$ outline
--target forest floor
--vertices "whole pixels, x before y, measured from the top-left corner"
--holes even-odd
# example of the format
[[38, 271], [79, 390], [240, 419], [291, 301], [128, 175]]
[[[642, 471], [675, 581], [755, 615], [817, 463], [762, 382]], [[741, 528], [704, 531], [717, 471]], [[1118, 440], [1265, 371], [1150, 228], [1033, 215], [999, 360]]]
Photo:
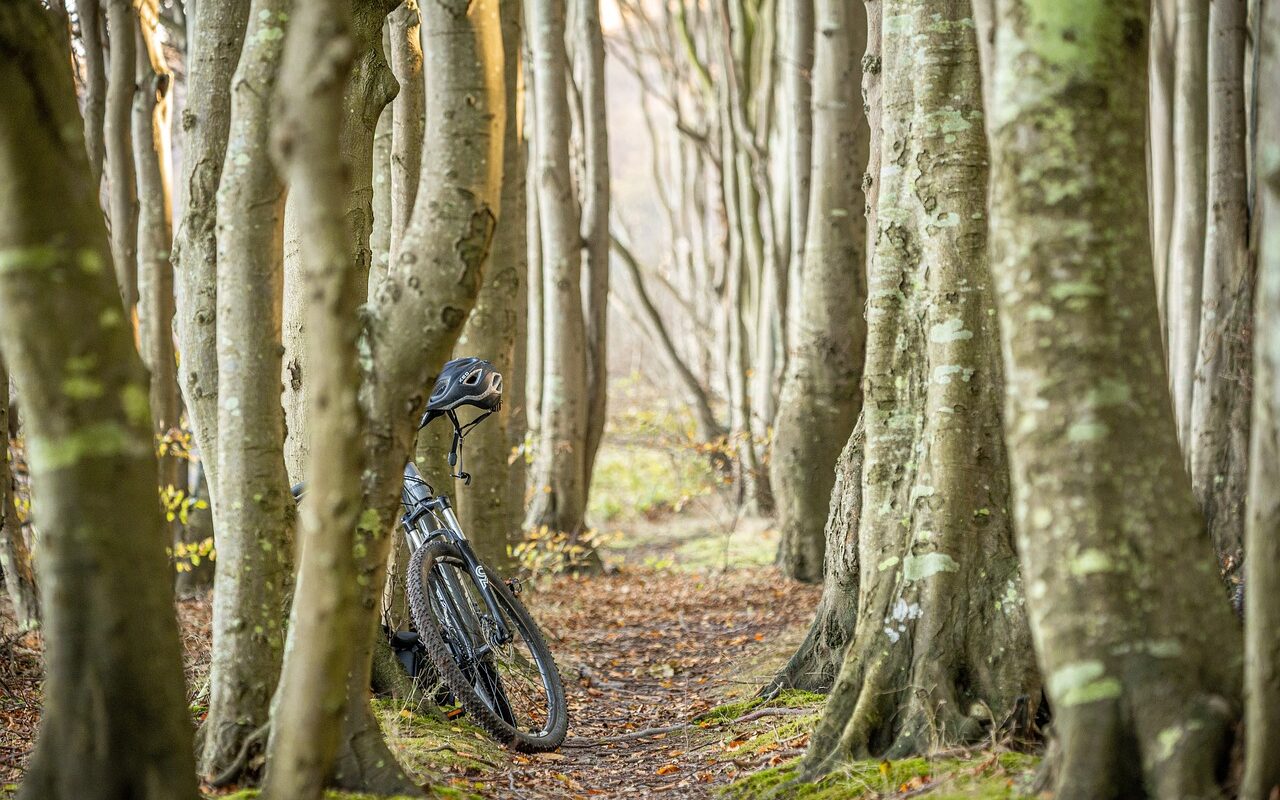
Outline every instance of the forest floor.
[[[789, 784], [822, 710], [823, 696], [791, 692], [765, 704], [752, 698], [804, 637], [820, 588], [785, 581], [772, 565], [778, 537], [766, 521], [742, 516], [730, 492], [675, 412], [655, 411], [649, 397], [637, 403], [623, 385], [598, 462], [591, 507], [605, 568], [601, 575], [577, 576], [540, 572], [551, 560], [532, 553], [521, 564], [534, 574], [522, 596], [546, 634], [566, 685], [570, 712], [569, 739], [559, 752], [532, 756], [508, 753], [462, 719], [445, 722], [393, 700], [375, 701], [388, 738], [404, 765], [434, 796], [513, 800], [576, 798], [830, 798], [1023, 798], [1037, 759], [991, 747], [892, 762], [856, 762], [817, 784]], [[42, 677], [39, 634], [17, 635], [7, 600], [0, 591], [0, 799], [16, 789], [35, 740]], [[207, 690], [210, 638], [210, 601], [201, 599], [178, 602], [192, 711], [198, 722]], [[255, 796], [251, 791], [209, 794], [234, 800]]]

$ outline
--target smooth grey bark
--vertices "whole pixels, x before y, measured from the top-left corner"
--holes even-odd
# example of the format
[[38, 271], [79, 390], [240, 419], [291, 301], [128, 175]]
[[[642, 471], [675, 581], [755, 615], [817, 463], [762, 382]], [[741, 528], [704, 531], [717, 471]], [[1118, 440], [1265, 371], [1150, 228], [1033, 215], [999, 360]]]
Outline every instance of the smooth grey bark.
[[1166, 311], [1169, 375], [1175, 419], [1185, 461], [1190, 462], [1192, 402], [1200, 333], [1207, 181], [1207, 57], [1209, 4], [1201, 0], [1177, 0], [1173, 118], [1174, 132], [1174, 214], [1169, 244]]
[[539, 422], [539, 438], [529, 481], [531, 495], [525, 528], [543, 527], [576, 535], [583, 529], [588, 487], [585, 483], [588, 415], [586, 335], [581, 284], [582, 265], [580, 217], [571, 177], [569, 145], [571, 128], [566, 83], [568, 65], [565, 47], [565, 0], [530, 0], [526, 7], [532, 54], [535, 170], [540, 228], [542, 283], [542, 395]]
[[105, 58], [103, 50], [102, 11], [100, 0], [76, 0], [76, 7], [82, 38], [85, 65], [84, 120], [86, 146], [95, 187], [101, 187], [105, 158], [104, 124], [105, 120], [107, 83]]
[[289, 0], [253, 0], [241, 55], [231, 85], [231, 119], [217, 200], [216, 294], [218, 386], [216, 460], [219, 477], [217, 520], [218, 528], [209, 709], [202, 733], [201, 773], [224, 783], [235, 776], [223, 774], [237, 761], [242, 748], [268, 720], [284, 647], [284, 618], [292, 571], [294, 504], [283, 462], [283, 415], [279, 388], [284, 188], [270, 156], [271, 99], [280, 77], [285, 30], [294, 4]]
[[182, 678], [183, 669], [162, 520], [156, 494], [156, 463], [146, 375], [121, 304], [77, 108], [64, 19], [35, 0], [0, 4], [0, 97], [6, 98], [0, 120], [0, 251], [0, 350], [24, 396], [24, 423], [34, 494], [33, 517], [42, 534], [38, 565], [44, 617], [45, 698], [38, 741], [18, 797], [27, 800], [134, 798], [141, 800], [196, 800], [198, 795], [192, 760], [192, 737]]
[[[783, 28], [781, 76], [784, 86], [785, 108], [790, 120], [784, 129], [789, 140], [785, 157], [790, 177], [787, 200], [789, 239], [789, 252], [784, 272], [786, 279], [784, 286], [787, 300], [784, 308], [787, 325], [784, 340], [783, 352], [790, 369], [791, 350], [795, 345], [799, 332], [797, 316], [803, 312], [800, 298], [812, 181], [811, 170], [814, 132], [813, 85], [816, 81], [815, 63], [815, 0], [786, 0], [779, 4], [779, 21]], [[786, 409], [780, 394], [779, 413], [785, 415]], [[855, 84], [852, 91], [856, 94], [859, 88]]]
[[10, 384], [7, 367], [0, 361], [0, 436], [4, 436], [3, 457], [0, 461], [0, 569], [13, 609], [14, 618], [20, 631], [35, 629], [39, 626], [40, 619], [38, 590], [30, 548], [14, 505], [14, 479], [11, 466], [9, 447], [11, 425]]
[[108, 210], [113, 260], [125, 314], [131, 314], [138, 301], [137, 280], [137, 233], [138, 205], [131, 133], [131, 112], [135, 90], [135, 31], [139, 23], [134, 4], [129, 0], [107, 0], [107, 19], [111, 52], [104, 130], [106, 165], [105, 169], [108, 185]]
[[1175, 213], [1174, 196], [1175, 159], [1174, 150], [1174, 90], [1176, 11], [1176, 0], [1153, 0], [1149, 54], [1148, 180], [1150, 196], [1150, 223], [1158, 308], [1167, 341], [1167, 310], [1170, 245], [1170, 232]]
[[396, 252], [411, 215], [420, 175], [425, 117], [425, 84], [422, 71], [423, 57], [421, 42], [420, 16], [416, 0], [406, 0], [387, 17], [391, 44], [388, 54], [390, 68], [399, 85], [393, 104], [393, 121], [391, 163], [391, 225], [390, 250]]
[[[581, 95], [582, 108], [580, 137], [584, 169], [580, 188], [581, 206], [582, 269], [586, 277], [583, 307], [586, 342], [586, 423], [583, 459], [583, 504], [589, 492], [594, 466], [606, 423], [608, 384], [608, 348], [607, 343], [610, 258], [611, 251], [609, 227], [611, 191], [606, 106], [605, 47], [600, 15], [600, 0], [576, 0], [574, 40], [581, 44], [574, 66], [576, 84]], [[585, 516], [585, 507], [579, 514]]]
[[782, 389], [770, 460], [771, 483], [776, 497], [780, 538], [778, 562], [784, 576], [811, 583], [822, 582], [826, 539], [825, 531], [836, 462], [859, 414], [866, 328], [863, 310], [866, 299], [866, 233], [861, 177], [867, 162], [869, 133], [861, 106], [862, 54], [866, 48], [866, 16], [854, 0], [818, 0], [815, 10], [816, 26], [813, 93], [812, 195], [810, 199], [796, 341]]
[[1257, 89], [1258, 105], [1257, 218], [1263, 220], [1258, 243], [1258, 281], [1254, 349], [1254, 385], [1249, 484], [1245, 530], [1245, 721], [1245, 768], [1239, 795], [1245, 800], [1268, 800], [1280, 785], [1280, 637], [1275, 636], [1280, 623], [1280, 478], [1280, 226], [1275, 222], [1280, 219], [1280, 4], [1268, 2], [1258, 20], [1260, 59]]
[[1148, 19], [1148, 0], [1092, 5], [1091, 25], [1081, 26], [1049, 6], [1000, 0], [993, 115], [992, 248], [1008, 382], [1006, 419], [1027, 604], [1058, 741], [1054, 795], [1061, 800], [1131, 797], [1215, 798], [1239, 704], [1240, 635], [1217, 579], [1217, 567], [1181, 460], [1161, 353], [1143, 173]]
[[[158, 35], [159, 9], [157, 0], [141, 0], [136, 4], [139, 25], [136, 30], [135, 71], [137, 86], [132, 109], [132, 141], [136, 168], [138, 208], [137, 245], [138, 334], [141, 355], [150, 375], [150, 405], [157, 437], [165, 437], [180, 430], [182, 409], [173, 336], [173, 322], [175, 313], [174, 278], [170, 255], [172, 239], [172, 215], [170, 141], [170, 91], [173, 79], [164, 60]], [[185, 459], [172, 450], [160, 456], [159, 487], [186, 491]], [[181, 524], [173, 525], [173, 536], [180, 536]]]
[[1247, 10], [1245, 0], [1213, 0], [1210, 13], [1208, 114], [1210, 119], [1207, 173], [1207, 216], [1204, 240], [1202, 302], [1190, 424], [1190, 462], [1193, 489], [1202, 505], [1208, 530], [1229, 579], [1235, 579], [1242, 559], [1250, 427], [1254, 265], [1249, 252], [1244, 60]]
[[1021, 705], [1034, 707], [1041, 688], [1025, 612], [1016, 553], [1000, 409], [1003, 383], [986, 250], [985, 206], [988, 165], [976, 35], [967, 0], [889, 0], [883, 5], [880, 163], [876, 239], [871, 252], [863, 413], [865, 442], [858, 540], [859, 599], [855, 632], [800, 772], [809, 779], [829, 772], [846, 759], [880, 755], [891, 759], [954, 742], [971, 742], [997, 728]]
[[288, 27], [277, 87], [273, 94], [272, 146], [280, 172], [287, 180], [305, 236], [301, 252], [306, 290], [306, 347], [313, 350], [307, 397], [313, 456], [305, 466], [309, 493], [301, 508], [299, 569], [286, 653], [272, 710], [263, 797], [285, 800], [313, 800], [321, 796], [339, 747], [348, 676], [354, 662], [362, 615], [358, 604], [357, 563], [351, 536], [360, 515], [361, 495], [358, 479], [363, 465], [358, 401], [357, 306], [368, 276], [350, 258], [350, 233], [346, 217], [348, 184], [340, 143], [344, 93], [355, 54], [350, 4], [342, 0], [301, 3]]
[[191, 99], [181, 113], [183, 145], [182, 183], [184, 191], [183, 211], [172, 244], [178, 296], [176, 330], [180, 352], [180, 381], [192, 433], [204, 463], [205, 474], [215, 501], [217, 496], [217, 394], [218, 376], [216, 346], [216, 196], [222, 173], [230, 124], [231, 83], [242, 49], [250, 4], [249, 0], [205, 1], [190, 10], [192, 24], [201, 34], [190, 39], [187, 61], [187, 96]]
[[514, 377], [520, 345], [520, 319], [525, 313], [522, 287], [527, 279], [526, 221], [525, 216], [526, 172], [524, 142], [518, 112], [521, 64], [522, 1], [509, 0], [500, 4], [504, 60], [505, 116], [500, 214], [482, 287], [454, 351], [488, 360], [504, 375], [504, 401], [500, 412], [471, 433], [467, 441], [467, 461], [473, 480], [471, 487], [458, 489], [459, 518], [484, 562], [502, 569], [510, 565], [507, 545], [518, 543], [523, 516], [524, 482], [523, 459], [513, 456], [512, 446], [523, 399]]

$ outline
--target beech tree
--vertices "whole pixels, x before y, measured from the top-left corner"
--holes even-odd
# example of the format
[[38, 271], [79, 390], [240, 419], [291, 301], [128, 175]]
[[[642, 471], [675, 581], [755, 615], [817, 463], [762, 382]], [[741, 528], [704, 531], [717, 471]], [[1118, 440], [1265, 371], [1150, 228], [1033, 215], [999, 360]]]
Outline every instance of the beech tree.
[[866, 41], [865, 11], [847, 0], [819, 3], [814, 12], [820, 34], [816, 39], [813, 73], [812, 176], [806, 184], [812, 186], [805, 242], [795, 346], [783, 386], [770, 463], [772, 486], [777, 494], [780, 537], [778, 562], [786, 576], [809, 582], [821, 582], [825, 547], [824, 531], [836, 462], [842, 443], [848, 439], [861, 404], [860, 378], [866, 334], [863, 307], [866, 298], [865, 259], [866, 232], [860, 179], [867, 161], [867, 129], [860, 105], [861, 57]]
[[585, 446], [588, 421], [586, 336], [581, 289], [582, 262], [580, 220], [570, 170], [570, 116], [565, 77], [568, 69], [565, 47], [565, 0], [530, 0], [526, 6], [532, 51], [534, 151], [540, 226], [540, 263], [542, 275], [541, 354], [542, 395], [538, 420], [539, 437], [529, 478], [531, 498], [525, 525], [576, 534], [583, 529], [587, 495]]
[[1020, 703], [1034, 703], [1039, 691], [1014, 545], [1000, 407], [1003, 386], [986, 253], [985, 212], [987, 165], [977, 42], [969, 2], [887, 0], [883, 5], [879, 182], [868, 290], [862, 485], [857, 538], [858, 600], [856, 628], [801, 770], [807, 778], [827, 773], [844, 759], [881, 755], [894, 759], [940, 743], [972, 741], [1007, 718]]
[[173, 260], [177, 281], [178, 307], [175, 325], [180, 349], [180, 379], [189, 423], [216, 506], [217, 486], [217, 399], [218, 377], [216, 325], [216, 206], [230, 127], [231, 81], [240, 57], [249, 13], [250, 0], [196, 3], [193, 24], [201, 33], [189, 42], [187, 88], [190, 98], [200, 98], [182, 111], [184, 208], [173, 241]]
[[0, 348], [25, 396], [24, 418], [32, 479], [41, 485], [32, 510], [43, 537], [38, 563], [43, 591], [46, 679], [40, 735], [19, 796], [25, 800], [120, 797], [190, 800], [197, 798], [190, 727], [182, 682], [183, 669], [156, 485], [157, 469], [146, 375], [122, 309], [75, 98], [65, 17], [32, 0], [0, 5], [0, 96], [7, 99], [0, 120], [0, 279]]
[[201, 772], [223, 782], [247, 741], [267, 722], [284, 646], [284, 618], [291, 577], [294, 507], [283, 458], [284, 422], [279, 389], [283, 250], [284, 187], [268, 153], [271, 101], [280, 73], [286, 26], [293, 4], [288, 0], [253, 0], [242, 52], [231, 85], [230, 126], [217, 197], [216, 295], [218, 390], [216, 457], [219, 499], [217, 516], [219, 569], [216, 577], [209, 710], [202, 733]]
[[515, 1], [499, 4], [504, 52], [505, 116], [500, 214], [481, 291], [454, 350], [460, 355], [464, 353], [489, 360], [504, 377], [504, 405], [497, 415], [469, 435], [466, 452], [473, 485], [456, 493], [459, 516], [478, 553], [488, 564], [501, 567], [508, 563], [507, 544], [516, 544], [523, 519], [524, 491], [523, 459], [513, 455], [513, 448], [523, 442], [524, 432], [520, 423], [524, 403], [520, 351], [525, 344], [521, 337], [521, 320], [526, 314], [524, 288], [527, 276], [525, 148], [518, 109], [521, 70], [522, 3]]
[[1254, 386], [1248, 497], [1245, 525], [1245, 687], [1245, 769], [1240, 790], [1241, 798], [1268, 798], [1280, 784], [1280, 639], [1274, 634], [1280, 621], [1280, 533], [1280, 395], [1280, 224], [1280, 84], [1280, 5], [1268, 4], [1259, 23], [1261, 56], [1256, 90], [1258, 101], [1258, 191], [1257, 218], [1262, 221], [1258, 253], [1256, 337], [1254, 343]]
[[1160, 797], [1217, 797], [1216, 778], [1239, 699], [1240, 637], [1216, 578], [1216, 564], [1182, 466], [1160, 350], [1143, 176], [1148, 14], [1147, 2], [1088, 4], [1069, 17], [1048, 6], [1000, 0], [998, 7], [993, 112], [992, 244], [1008, 376], [1008, 430], [1021, 560], [1028, 588], [1026, 598], [1060, 748], [1056, 760], [1055, 798], [1113, 797], [1129, 791]]

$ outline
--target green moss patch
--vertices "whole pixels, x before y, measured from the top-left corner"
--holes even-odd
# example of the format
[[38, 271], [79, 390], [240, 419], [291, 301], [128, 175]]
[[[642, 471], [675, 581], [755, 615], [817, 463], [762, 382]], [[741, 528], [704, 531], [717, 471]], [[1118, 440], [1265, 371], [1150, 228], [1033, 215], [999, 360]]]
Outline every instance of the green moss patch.
[[784, 764], [763, 769], [740, 778], [720, 792], [720, 797], [730, 800], [762, 800], [766, 798], [794, 798], [798, 800], [852, 800], [891, 797], [931, 787], [926, 795], [933, 800], [1002, 800], [1032, 796], [1029, 787], [1039, 763], [1038, 757], [1017, 753], [977, 752], [970, 758], [952, 758], [938, 759], [922, 757], [891, 761], [870, 760], [853, 762], [814, 783], [797, 783], [799, 756]]
[[754, 697], [721, 705], [707, 711], [695, 718], [694, 722], [700, 724], [730, 722], [752, 711], [763, 707], [778, 708], [819, 708], [826, 702], [826, 695], [799, 690], [784, 690], [771, 700]]

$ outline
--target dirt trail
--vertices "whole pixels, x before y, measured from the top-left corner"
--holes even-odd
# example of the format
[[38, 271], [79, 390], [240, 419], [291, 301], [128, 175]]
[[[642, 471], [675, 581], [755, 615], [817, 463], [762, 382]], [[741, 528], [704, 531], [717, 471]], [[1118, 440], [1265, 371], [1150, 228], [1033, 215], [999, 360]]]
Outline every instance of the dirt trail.
[[[705, 728], [694, 725], [656, 736], [619, 738], [638, 731], [680, 725], [715, 706], [749, 696], [786, 655], [807, 627], [819, 590], [784, 582], [773, 569], [754, 567], [707, 576], [668, 570], [628, 571], [618, 575], [579, 579], [564, 578], [526, 599], [549, 638], [568, 688], [571, 723], [569, 745], [551, 756], [518, 757], [491, 777], [487, 795], [532, 800], [571, 797], [641, 797], [658, 794], [683, 798], [709, 797], [743, 769], [764, 765], [805, 742], [781, 743], [763, 753], [728, 753], [725, 742], [746, 734], [743, 729]], [[796, 720], [789, 711], [753, 719], [752, 731]]]

